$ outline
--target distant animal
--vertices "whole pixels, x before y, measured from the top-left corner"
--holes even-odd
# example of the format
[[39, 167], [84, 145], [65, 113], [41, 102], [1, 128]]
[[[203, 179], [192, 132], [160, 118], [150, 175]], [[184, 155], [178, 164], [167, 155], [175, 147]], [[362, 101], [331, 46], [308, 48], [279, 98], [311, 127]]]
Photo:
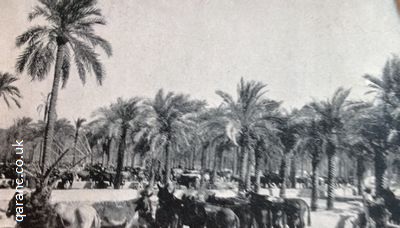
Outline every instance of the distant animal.
[[177, 179], [177, 183], [180, 185], [182, 185], [188, 188], [192, 186], [194, 187], [198, 187], [196, 186], [200, 178], [198, 175], [188, 174], [181, 174]]
[[271, 172], [269, 172], [264, 175], [266, 184], [269, 186], [267, 187], [272, 187], [272, 185], [279, 186], [283, 183], [283, 179], [281, 178], [279, 174]]

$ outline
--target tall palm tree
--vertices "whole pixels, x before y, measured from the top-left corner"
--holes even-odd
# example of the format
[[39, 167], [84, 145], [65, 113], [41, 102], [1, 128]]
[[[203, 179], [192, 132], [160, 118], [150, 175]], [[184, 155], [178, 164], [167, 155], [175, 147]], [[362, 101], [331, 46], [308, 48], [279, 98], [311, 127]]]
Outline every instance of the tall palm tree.
[[0, 98], [2, 97], [7, 106], [7, 107], [11, 107], [11, 105], [9, 99], [11, 99], [19, 109], [21, 106], [18, 99], [22, 98], [20, 91], [17, 87], [12, 84], [18, 80], [18, 79], [12, 75], [8, 73], [4, 73], [0, 72]]
[[278, 137], [283, 151], [280, 168], [280, 176], [282, 180], [282, 183], [280, 191], [280, 196], [285, 198], [286, 194], [286, 187], [288, 183], [288, 167], [287, 165], [289, 156], [293, 156], [293, 150], [295, 147], [297, 140], [298, 128], [304, 126], [297, 124], [295, 124], [293, 120], [296, 116], [288, 114], [284, 117], [283, 117], [281, 123], [280, 121]]
[[238, 143], [240, 150], [240, 168], [241, 166], [240, 176], [241, 182], [239, 186], [239, 191], [248, 189], [250, 184], [250, 174], [248, 171], [248, 167], [249, 152], [254, 152], [255, 142], [252, 137], [260, 134], [260, 132], [271, 132], [274, 127], [271, 124], [271, 120], [275, 120], [271, 115], [270, 110], [275, 110], [281, 104], [262, 97], [266, 93], [265, 89], [266, 85], [260, 82], [250, 81], [246, 82], [242, 77], [237, 87], [237, 100], [227, 93], [220, 91], [215, 92], [223, 99], [223, 105], [226, 109], [225, 117], [229, 120], [227, 127], [231, 129], [229, 134], [233, 142]]
[[[48, 24], [46, 25], [35, 25], [16, 38], [16, 43], [17, 47], [25, 46], [24, 50], [18, 58], [16, 65], [17, 71], [21, 73], [26, 70], [27, 74], [34, 80], [43, 80], [47, 75], [54, 63], [54, 75], [48, 113], [48, 120], [46, 125], [43, 155], [43, 161], [47, 162], [47, 157], [51, 148], [54, 131], [54, 126], [56, 119], [56, 106], [60, 81], [64, 88], [68, 80], [72, 56], [80, 78], [84, 84], [86, 80], [86, 73], [93, 71], [99, 84], [101, 85], [105, 74], [103, 67], [95, 50], [95, 46], [100, 46], [109, 57], [112, 53], [111, 45], [106, 40], [95, 34], [93, 25], [104, 25], [105, 21], [102, 15], [101, 10], [96, 7], [97, 0], [39, 0], [39, 3], [28, 16], [30, 21], [38, 17], [43, 17]], [[45, 173], [46, 168], [46, 164], [43, 162], [42, 173]]]
[[[369, 135], [369, 136], [375, 139], [375, 143], [373, 144], [375, 156], [375, 179], [376, 191], [379, 196], [384, 185], [383, 180], [383, 175], [387, 167], [386, 158], [389, 151], [399, 149], [399, 137], [393, 137], [400, 132], [400, 117], [399, 113], [400, 101], [400, 60], [398, 56], [394, 56], [386, 62], [380, 77], [369, 75], [365, 75], [364, 77], [369, 83], [369, 87], [372, 89], [367, 93], [375, 93], [377, 96], [377, 102], [371, 116], [371, 122], [368, 123], [368, 127], [377, 129], [378, 127], [381, 134]], [[381, 118], [380, 122], [375, 122], [377, 116]]]
[[191, 131], [195, 125], [195, 121], [193, 118], [205, 105], [204, 101], [193, 100], [187, 95], [179, 94], [175, 94], [171, 92], [165, 94], [163, 90], [160, 89], [153, 100], [144, 102], [146, 107], [143, 115], [146, 116], [147, 127], [145, 127], [148, 136], [151, 142], [153, 148], [162, 148], [165, 157], [164, 170], [164, 182], [170, 181], [171, 171], [171, 157], [174, 149], [177, 149], [177, 145], [180, 143], [187, 143], [189, 135], [192, 131]]
[[318, 171], [320, 162], [322, 158], [323, 152], [323, 143], [321, 125], [318, 119], [306, 110], [302, 108], [301, 112], [305, 112], [305, 118], [299, 118], [295, 120], [300, 123], [304, 126], [299, 132], [298, 139], [298, 147], [300, 151], [304, 151], [310, 156], [311, 160], [312, 171], [311, 176], [311, 201], [310, 206], [312, 211], [316, 211], [318, 207], [317, 201], [318, 199]]
[[116, 103], [111, 104], [109, 108], [103, 108], [99, 109], [96, 114], [100, 117], [97, 120], [97, 121], [112, 128], [116, 129], [116, 131], [118, 142], [117, 167], [115, 180], [114, 181], [114, 188], [119, 189], [121, 185], [122, 181], [122, 171], [124, 163], [126, 146], [126, 141], [129, 136], [132, 132], [136, 132], [140, 131], [137, 128], [141, 109], [140, 105], [141, 99], [137, 98], [133, 98], [126, 100], [121, 99], [123, 98], [118, 98]]
[[346, 101], [350, 93], [350, 90], [346, 90], [340, 87], [335, 92], [331, 99], [324, 101], [311, 103], [308, 107], [314, 112], [320, 120], [320, 123], [323, 131], [324, 139], [324, 150], [326, 151], [328, 159], [328, 174], [327, 187], [328, 185], [327, 194], [327, 209], [330, 210], [334, 208], [333, 201], [333, 195], [335, 176], [335, 156], [339, 138], [341, 138], [337, 136], [341, 133], [343, 126], [343, 116], [345, 112], [346, 106]]
[[343, 145], [342, 147], [349, 157], [354, 159], [356, 163], [356, 168], [357, 186], [358, 194], [361, 195], [363, 191], [362, 187], [363, 185], [363, 180], [365, 169], [366, 162], [369, 162], [373, 156], [373, 150], [369, 144], [371, 139], [367, 139], [368, 135], [364, 134], [366, 125], [365, 126], [365, 122], [369, 118], [370, 110], [373, 106], [371, 103], [363, 102], [352, 102], [349, 109], [344, 117], [344, 124]]

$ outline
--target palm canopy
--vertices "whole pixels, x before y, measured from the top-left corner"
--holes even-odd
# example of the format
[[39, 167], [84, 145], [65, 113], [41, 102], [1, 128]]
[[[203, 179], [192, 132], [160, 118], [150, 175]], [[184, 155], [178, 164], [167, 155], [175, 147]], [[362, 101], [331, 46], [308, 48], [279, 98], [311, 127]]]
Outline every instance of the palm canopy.
[[238, 142], [240, 146], [249, 147], [251, 146], [251, 138], [257, 138], [257, 135], [263, 134], [264, 135], [272, 135], [276, 128], [275, 123], [279, 121], [278, 113], [278, 109], [281, 103], [268, 99], [262, 96], [266, 93], [265, 89], [266, 85], [260, 82], [252, 81], [247, 82], [242, 78], [237, 87], [237, 91], [238, 97], [236, 102], [233, 97], [227, 93], [220, 91], [215, 91], [223, 100], [222, 106], [226, 109], [224, 116], [219, 121], [227, 124], [226, 128], [232, 133], [228, 134], [233, 142]]
[[372, 89], [367, 93], [377, 93], [379, 99], [383, 100], [384, 102], [393, 106], [394, 107], [398, 107], [400, 103], [400, 60], [398, 56], [394, 56], [387, 61], [380, 78], [369, 74], [363, 76], [369, 82], [368, 86]]
[[179, 94], [175, 94], [171, 92], [165, 94], [161, 88], [158, 92], [153, 100], [148, 100], [144, 102], [145, 108], [143, 115], [146, 116], [146, 122], [143, 129], [147, 132], [146, 134], [152, 143], [152, 148], [161, 147], [167, 143], [178, 142], [188, 142], [188, 138], [191, 131], [196, 124], [195, 117], [200, 110], [204, 108], [205, 102], [191, 99], [188, 95]]
[[11, 99], [19, 109], [21, 106], [18, 99], [22, 97], [20, 91], [17, 87], [12, 84], [18, 80], [18, 79], [12, 75], [8, 73], [4, 73], [0, 72], [0, 98], [2, 97], [8, 107], [12, 106], [11, 105], [9, 99]]
[[62, 62], [62, 77], [63, 86], [65, 86], [68, 79], [71, 65], [71, 57], [75, 63], [81, 80], [84, 84], [86, 80], [86, 73], [93, 71], [99, 84], [101, 84], [105, 73], [97, 53], [94, 51], [94, 47], [100, 46], [109, 57], [112, 53], [112, 49], [110, 43], [94, 33], [93, 25], [104, 25], [105, 21], [101, 14], [101, 10], [96, 8], [97, 0], [39, 0], [40, 4], [33, 9], [28, 18], [32, 20], [38, 17], [43, 17], [48, 23], [48, 25], [37, 25], [30, 28], [25, 32], [16, 38], [16, 47], [27, 46], [16, 62], [16, 70], [21, 73], [26, 69], [28, 74], [34, 80], [43, 80], [48, 73], [56, 58], [56, 53], [57, 49], [61, 44], [66, 46], [61, 56]]
[[97, 132], [99, 138], [101, 135], [114, 138], [119, 138], [123, 127], [127, 128], [128, 131], [134, 131], [137, 127], [137, 121], [140, 114], [141, 110], [140, 106], [141, 100], [140, 98], [133, 98], [126, 100], [118, 98], [116, 103], [111, 104], [109, 107], [103, 107], [94, 112], [93, 115], [97, 117], [95, 120], [90, 123], [94, 132]]
[[331, 144], [335, 142], [337, 138], [337, 136], [343, 128], [344, 120], [343, 118], [346, 112], [348, 105], [347, 99], [350, 93], [350, 89], [346, 89], [339, 87], [334, 93], [331, 99], [328, 99], [324, 101], [316, 102], [318, 101], [313, 102], [306, 106], [306, 109], [308, 109], [315, 114], [314, 115], [310, 114], [310, 116], [317, 118], [320, 126], [320, 129], [325, 137], [326, 141]]

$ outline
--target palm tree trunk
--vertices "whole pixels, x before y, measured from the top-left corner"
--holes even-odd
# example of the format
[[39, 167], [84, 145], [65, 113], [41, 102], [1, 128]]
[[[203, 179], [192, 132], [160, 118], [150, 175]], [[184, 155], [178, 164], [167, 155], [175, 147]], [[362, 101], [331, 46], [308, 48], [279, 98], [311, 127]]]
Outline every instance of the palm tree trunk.
[[375, 159], [374, 163], [375, 169], [375, 183], [376, 195], [379, 196], [384, 188], [384, 174], [387, 167], [385, 159], [384, 151], [377, 149], [375, 149]]
[[[66, 45], [65, 41], [60, 41], [61, 39], [57, 40], [58, 45], [53, 82], [51, 94], [49, 107], [48, 114], [48, 120], [46, 124], [45, 130], [44, 141], [44, 148], [42, 156], [42, 165], [41, 170], [43, 175], [46, 171], [46, 161], [48, 160], [47, 155], [51, 151], [52, 147], [52, 141], [54, 134], [54, 128], [57, 117], [56, 111], [56, 107], [58, 96], [59, 85], [62, 73], [62, 68], [64, 53], [65, 45]], [[48, 183], [43, 183], [46, 185]]]
[[217, 174], [217, 162], [219, 151], [216, 150], [218, 150], [218, 146], [217, 146], [214, 151], [213, 169], [212, 169], [213, 171], [211, 177], [211, 181], [210, 179], [211, 184], [214, 184], [215, 183], [215, 179]]
[[233, 175], [237, 175], [238, 171], [238, 161], [237, 163], [238, 157], [238, 149], [236, 146], [233, 150]]
[[318, 172], [317, 174], [318, 166], [318, 162], [314, 157], [312, 160], [312, 173], [311, 180], [312, 184], [311, 195], [311, 209], [312, 211], [316, 211], [318, 207], [317, 201], [318, 199]]
[[116, 177], [114, 181], [114, 187], [115, 189], [119, 189], [121, 187], [122, 181], [122, 172], [124, 160], [126, 144], [126, 138], [128, 127], [126, 126], [122, 126], [122, 130], [118, 148], [117, 167], [116, 173]]
[[110, 165], [111, 158], [112, 142], [112, 138], [108, 138], [110, 139], [107, 139], [107, 150], [106, 152], [107, 156], [107, 160], [106, 162], [108, 168]]
[[155, 180], [156, 171], [155, 167], [156, 161], [154, 158], [151, 158], [150, 161], [151, 165], [150, 163], [150, 175], [149, 186], [154, 186]]
[[285, 198], [286, 198], [286, 194], [287, 174], [287, 153], [284, 153], [284, 154], [281, 161], [280, 172], [280, 177], [282, 181], [281, 187], [280, 190], [280, 197]]
[[256, 177], [255, 186], [255, 190], [258, 194], [260, 192], [261, 186], [260, 180], [261, 178], [261, 170], [262, 164], [264, 159], [263, 159], [261, 151], [257, 150], [256, 149], [255, 160], [255, 179]]
[[245, 183], [246, 181], [247, 168], [248, 156], [248, 152], [245, 146], [241, 146], [241, 150], [240, 165], [241, 170], [240, 173], [240, 180], [241, 180], [239, 184], [239, 191], [242, 191], [246, 189]]
[[254, 153], [248, 153], [247, 170], [246, 175], [245, 186], [245, 190], [248, 191], [251, 189], [251, 168], [254, 162]]
[[335, 175], [334, 177], [335, 171], [335, 160], [334, 162], [335, 157], [333, 151], [329, 152], [328, 153], [328, 170], [327, 189], [327, 210], [330, 210], [334, 208], [334, 202], [333, 204], [334, 195], [334, 191], [333, 193], [334, 187], [334, 181]]
[[290, 159], [290, 182], [291, 188], [296, 188], [296, 177], [297, 163], [296, 159], [295, 154], [292, 154], [291, 158]]
[[364, 161], [363, 156], [359, 155], [357, 159], [357, 172], [356, 170], [357, 178], [357, 187], [358, 195], [362, 195], [363, 191], [362, 186], [365, 168], [364, 165]]
[[205, 172], [206, 166], [205, 168], [206, 162], [206, 156], [207, 144], [204, 144], [201, 149], [202, 149], [201, 152], [201, 174], [200, 187], [203, 188], [204, 186], [204, 178]]
[[190, 156], [190, 169], [192, 169], [193, 171], [194, 167], [195, 154], [195, 150], [194, 147], [191, 151]]
[[164, 180], [164, 184], [166, 184], [170, 179], [171, 167], [171, 163], [170, 146], [170, 142], [171, 142], [170, 138], [169, 138], [165, 147], [165, 167]]
[[136, 156], [135, 151], [132, 151], [131, 158], [131, 166], [132, 168], [135, 167], [135, 160]]

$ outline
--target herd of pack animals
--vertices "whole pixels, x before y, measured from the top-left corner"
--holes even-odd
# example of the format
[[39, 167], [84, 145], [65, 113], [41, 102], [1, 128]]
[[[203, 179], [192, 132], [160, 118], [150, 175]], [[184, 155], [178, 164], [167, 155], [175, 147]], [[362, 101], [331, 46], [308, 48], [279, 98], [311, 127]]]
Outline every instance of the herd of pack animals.
[[[144, 169], [139, 167], [135, 168], [125, 167], [122, 182], [137, 183], [132, 191], [140, 190], [140, 198], [124, 201], [110, 201], [90, 203], [76, 202], [61, 202], [53, 204], [51, 212], [48, 216], [48, 227], [83, 228], [117, 227], [178, 228], [184, 225], [195, 228], [206, 227], [227, 227], [238, 228], [265, 227], [278, 228], [282, 227], [297, 228], [303, 228], [311, 225], [311, 215], [309, 204], [302, 198], [285, 198], [263, 195], [250, 191], [235, 197], [219, 197], [208, 189], [219, 189], [209, 181], [212, 173], [205, 172], [201, 176], [199, 170], [184, 170], [180, 168], [171, 169], [172, 179], [163, 185], [161, 175], [155, 175], [156, 189], [149, 185], [150, 174]], [[113, 185], [116, 173], [108, 169], [104, 169], [99, 163], [85, 168], [78, 172], [73, 172], [67, 169], [60, 169], [56, 168], [51, 176], [52, 188], [63, 189], [70, 189], [76, 181], [91, 183], [87, 188], [108, 188]], [[387, 190], [384, 194], [384, 198], [388, 204], [385, 208], [378, 205], [371, 206], [369, 210], [370, 216], [377, 222], [375, 227], [386, 227], [389, 220], [400, 224], [400, 202], [391, 191]], [[270, 173], [262, 176], [262, 187], [280, 187], [283, 181], [276, 173]], [[231, 183], [239, 180], [227, 169], [223, 172], [217, 172], [217, 177], [212, 177], [219, 181]], [[15, 201], [14, 196], [10, 201], [6, 213], [8, 217], [15, 216]], [[298, 177], [299, 188], [309, 188], [310, 177], [303, 178]], [[178, 198], [175, 193], [175, 188], [183, 189], [183, 194]], [[157, 197], [156, 210], [151, 198], [155, 192]], [[27, 203], [30, 199], [30, 192], [25, 192], [25, 199]], [[35, 184], [28, 182], [33, 180], [26, 179], [29, 187], [34, 188]], [[364, 212], [362, 210], [360, 214], [355, 220], [361, 220]], [[387, 207], [389, 211], [389, 217], [381, 217], [387, 213]], [[252, 184], [255, 185], [255, 177], [252, 175]], [[202, 187], [200, 183], [200, 178], [204, 178]], [[342, 183], [344, 187], [350, 183]]]
[[[15, 187], [15, 175], [13, 162], [8, 149], [12, 142], [23, 137], [30, 151], [25, 166], [26, 189], [32, 188], [24, 193], [25, 211], [29, 219], [15, 225], [22, 228], [164, 227], [173, 228], [183, 227], [279, 227], [302, 228], [311, 224], [311, 212], [317, 208], [318, 186], [326, 186], [327, 209], [334, 209], [334, 187], [353, 185], [359, 195], [363, 194], [363, 179], [366, 169], [374, 170], [376, 202], [363, 200], [365, 209], [352, 219], [354, 227], [394, 227], [400, 223], [400, 201], [389, 187], [393, 177], [400, 178], [400, 160], [398, 153], [400, 142], [400, 59], [395, 56], [388, 60], [381, 77], [369, 75], [364, 76], [375, 96], [373, 101], [353, 101], [349, 99], [350, 89], [338, 88], [331, 99], [311, 102], [299, 110], [285, 111], [279, 102], [266, 97], [266, 83], [240, 79], [237, 89], [237, 99], [222, 90], [215, 93], [224, 100], [219, 107], [211, 108], [203, 101], [193, 99], [187, 95], [159, 90], [154, 99], [136, 97], [126, 100], [119, 98], [115, 103], [94, 112], [95, 120], [85, 126], [85, 119], [78, 119], [74, 128], [68, 120], [58, 118], [56, 108], [60, 87], [65, 87], [72, 69], [77, 70], [80, 80], [85, 83], [87, 74], [94, 74], [99, 85], [103, 83], [105, 71], [96, 48], [102, 49], [108, 57], [112, 56], [112, 48], [109, 42], [96, 34], [94, 26], [107, 24], [95, 0], [38, 0], [27, 17], [31, 21], [41, 17], [43, 26], [34, 25], [16, 38], [16, 46], [23, 49], [16, 61], [16, 74], [25, 74], [33, 80], [42, 80], [54, 72], [53, 85], [41, 108], [45, 111], [43, 119], [34, 123], [31, 118], [19, 118], [10, 128], [0, 131], [0, 137], [4, 154], [1, 170], [0, 187]], [[74, 202], [50, 202], [52, 189], [70, 189], [76, 180], [87, 182], [86, 188], [120, 188], [129, 182], [133, 191], [140, 191], [140, 197], [128, 201]], [[0, 96], [7, 106], [21, 107], [22, 94], [15, 84], [19, 79], [11, 73], [0, 73]], [[291, 169], [291, 182], [312, 190], [310, 207], [304, 199], [286, 197], [289, 158]], [[131, 148], [150, 160], [150, 168], [135, 168], [127, 166], [126, 151]], [[209, 190], [219, 190], [218, 183], [228, 183], [239, 190], [235, 197], [218, 197]], [[184, 172], [171, 162], [177, 160], [191, 161], [194, 169], [195, 152], [200, 156], [200, 170]], [[307, 159], [300, 161], [309, 163], [310, 176], [296, 177], [298, 154], [303, 154]], [[347, 167], [345, 172], [353, 171], [353, 175], [335, 177], [335, 160], [339, 152]], [[115, 151], [116, 167], [96, 165], [94, 160], [109, 158]], [[260, 194], [260, 188], [281, 188], [280, 197]], [[9, 217], [15, 216], [16, 204], [13, 196], [5, 213]], [[263, 173], [265, 162], [279, 167], [279, 173], [267, 171]], [[234, 173], [221, 172], [224, 161], [233, 165]], [[183, 197], [177, 197], [175, 189], [185, 185]], [[324, 168], [328, 176], [317, 178]], [[60, 167], [62, 163], [71, 164], [67, 169]], [[390, 170], [389, 184], [384, 182]], [[73, 169], [85, 162], [80, 170]]]

